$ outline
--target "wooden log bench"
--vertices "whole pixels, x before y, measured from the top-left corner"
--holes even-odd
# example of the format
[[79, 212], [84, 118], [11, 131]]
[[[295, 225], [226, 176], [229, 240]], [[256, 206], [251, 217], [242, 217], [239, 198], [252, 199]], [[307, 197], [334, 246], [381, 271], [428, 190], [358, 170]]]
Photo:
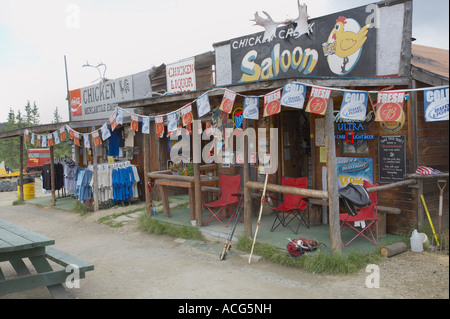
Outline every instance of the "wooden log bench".
[[[390, 214], [397, 215], [401, 214], [401, 210], [402, 209], [383, 206], [378, 205], [378, 236], [381, 237], [385, 237], [386, 235], [386, 214]], [[309, 198], [309, 204], [311, 205], [315, 205], [328, 206], [328, 201], [324, 199]]]

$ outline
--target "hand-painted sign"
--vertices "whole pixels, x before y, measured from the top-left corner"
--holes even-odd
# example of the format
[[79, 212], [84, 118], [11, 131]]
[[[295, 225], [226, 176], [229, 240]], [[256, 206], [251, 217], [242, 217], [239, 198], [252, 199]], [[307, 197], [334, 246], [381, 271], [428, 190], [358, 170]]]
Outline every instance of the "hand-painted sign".
[[390, 135], [386, 136], [379, 136], [378, 151], [379, 161], [379, 176], [380, 182], [394, 182], [403, 180], [403, 177], [406, 172], [406, 136], [402, 135]]
[[449, 120], [449, 87], [445, 88], [441, 88], [426, 90], [424, 90], [424, 105], [425, 121], [429, 122], [432, 121], [440, 121]]
[[167, 92], [172, 93], [178, 93], [192, 91], [196, 90], [195, 60], [195, 58], [190, 58], [172, 64], [168, 64], [166, 67]]
[[248, 35], [230, 40], [231, 60], [232, 70], [231, 83], [239, 83], [269, 79], [308, 76], [376, 76], [376, 29], [369, 26], [366, 22], [370, 20], [373, 13], [365, 6], [309, 20], [308, 24], [313, 26], [311, 34], [295, 32], [295, 25], [279, 27], [275, 30], [273, 39], [265, 41], [263, 32]]

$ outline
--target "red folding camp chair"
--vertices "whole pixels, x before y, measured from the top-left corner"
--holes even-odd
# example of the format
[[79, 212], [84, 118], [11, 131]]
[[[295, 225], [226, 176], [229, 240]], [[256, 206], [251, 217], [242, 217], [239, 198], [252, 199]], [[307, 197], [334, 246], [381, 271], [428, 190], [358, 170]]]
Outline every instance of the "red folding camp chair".
[[[308, 206], [308, 198], [298, 195], [284, 194], [284, 200], [279, 206], [275, 207], [270, 207], [275, 214], [275, 219], [272, 226], [270, 232], [274, 231], [280, 224], [284, 227], [289, 227], [296, 235], [302, 222], [309, 230], [309, 209], [308, 212], [308, 221], [305, 220], [303, 214]], [[308, 178], [306, 177], [298, 178], [282, 177], [282, 185], [300, 188], [308, 188]], [[295, 231], [289, 224], [294, 220], [298, 220], [299, 222]]]
[[[218, 200], [208, 203], [202, 202], [203, 206], [204, 206], [209, 210], [210, 214], [204, 225], [207, 225], [211, 220], [215, 218], [225, 227], [227, 227], [233, 217], [237, 218], [235, 214], [239, 205], [241, 200], [240, 189], [241, 175], [237, 175], [233, 176], [221, 174], [219, 176], [219, 187], [221, 191], [220, 196]], [[226, 223], [223, 221], [228, 217], [229, 217]], [[242, 221], [239, 219], [240, 223]]]
[[[341, 242], [344, 248], [346, 247], [359, 236], [365, 238], [377, 246], [378, 244], [378, 217], [377, 213], [378, 193], [374, 192], [368, 194], [371, 201], [370, 206], [363, 207], [359, 209], [357, 215], [353, 216], [349, 214], [340, 214], [341, 234]], [[345, 229], [349, 229], [355, 232], [357, 234], [352, 238], [345, 244], [342, 238], [342, 233]], [[366, 189], [377, 185], [372, 185], [365, 180], [363, 185]], [[355, 222], [360, 222], [360, 226], [355, 226]]]

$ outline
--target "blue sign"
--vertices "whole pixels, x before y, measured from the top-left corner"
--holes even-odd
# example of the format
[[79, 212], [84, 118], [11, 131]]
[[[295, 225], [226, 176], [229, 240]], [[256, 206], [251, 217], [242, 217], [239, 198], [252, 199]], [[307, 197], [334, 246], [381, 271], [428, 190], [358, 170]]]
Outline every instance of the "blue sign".
[[306, 86], [299, 83], [289, 83], [284, 86], [282, 95], [281, 100], [281, 105], [301, 109], [303, 109], [305, 98], [306, 90]]
[[243, 113], [243, 117], [247, 119], [249, 119], [258, 120], [259, 116], [259, 97], [245, 97], [244, 102]]
[[367, 110], [368, 94], [367, 92], [357, 92], [345, 91], [344, 94], [340, 111], [339, 115], [341, 119], [345, 119], [353, 121], [364, 121], [366, 117]]
[[338, 189], [345, 187], [349, 183], [359, 185], [363, 185], [364, 179], [372, 184], [373, 184], [373, 162], [372, 158], [350, 157], [336, 157], [337, 170], [338, 184]]
[[424, 90], [424, 106], [425, 120], [426, 122], [435, 121], [440, 121], [449, 120], [449, 87], [445, 88], [440, 88], [434, 89]]

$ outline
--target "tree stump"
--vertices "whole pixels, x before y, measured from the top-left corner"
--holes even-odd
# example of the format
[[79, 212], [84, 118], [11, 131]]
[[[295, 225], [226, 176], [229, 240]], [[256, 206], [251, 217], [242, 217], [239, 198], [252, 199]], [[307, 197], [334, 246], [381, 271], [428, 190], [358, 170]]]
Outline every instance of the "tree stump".
[[382, 247], [380, 251], [383, 256], [386, 257], [391, 257], [395, 255], [399, 254], [406, 251], [406, 244], [403, 242], [399, 242], [394, 244]]

